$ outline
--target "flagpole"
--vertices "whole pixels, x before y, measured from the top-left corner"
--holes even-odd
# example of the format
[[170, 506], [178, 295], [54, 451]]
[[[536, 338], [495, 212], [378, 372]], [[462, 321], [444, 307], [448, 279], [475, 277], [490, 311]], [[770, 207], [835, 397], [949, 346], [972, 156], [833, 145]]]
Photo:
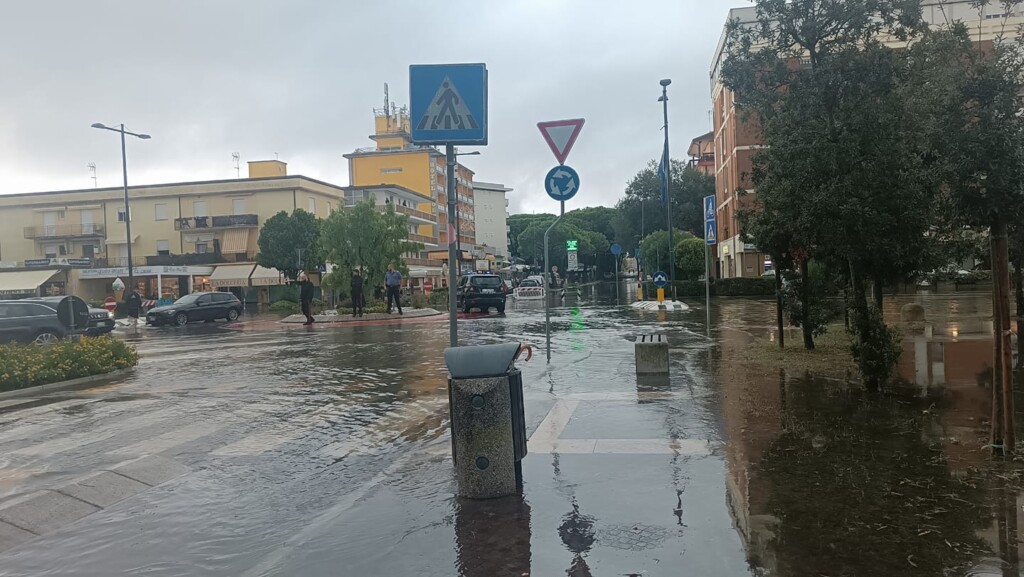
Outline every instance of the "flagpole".
[[669, 247], [668, 245], [668, 253], [670, 268], [670, 281], [672, 288], [672, 301], [677, 300], [675, 277], [672, 214], [672, 206], [670, 194], [671, 172], [671, 164], [669, 142], [669, 128], [667, 108], [668, 99], [667, 94], [667, 86], [671, 84], [671, 79], [662, 79], [660, 83], [663, 93], [659, 100], [663, 103], [664, 129], [664, 142], [663, 161], [665, 169], [663, 182], [664, 188], [664, 200], [666, 207]]

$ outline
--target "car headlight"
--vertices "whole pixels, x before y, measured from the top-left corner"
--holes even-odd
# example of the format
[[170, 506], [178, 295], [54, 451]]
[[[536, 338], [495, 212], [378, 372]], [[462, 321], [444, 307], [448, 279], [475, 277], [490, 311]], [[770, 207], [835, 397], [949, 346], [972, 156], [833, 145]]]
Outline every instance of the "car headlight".
[[113, 319], [115, 318], [115, 314], [114, 311], [109, 311], [107, 312], [108, 318]]

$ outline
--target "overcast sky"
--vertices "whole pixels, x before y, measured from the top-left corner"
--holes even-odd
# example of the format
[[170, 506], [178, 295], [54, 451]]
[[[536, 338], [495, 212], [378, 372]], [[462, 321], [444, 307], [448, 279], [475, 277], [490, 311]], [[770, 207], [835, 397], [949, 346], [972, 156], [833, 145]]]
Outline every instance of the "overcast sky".
[[568, 207], [615, 204], [629, 178], [661, 151], [660, 78], [670, 78], [670, 133], [674, 157], [683, 158], [691, 138], [710, 130], [709, 65], [729, 8], [749, 4], [748, 0], [492, 0], [426, 1], [178, 0], [168, 2], [52, 0], [5, 1], [0, 26], [0, 69], [5, 77], [0, 95], [0, 194], [93, 186], [87, 164], [95, 162], [100, 187], [121, 184], [118, 136], [90, 128], [91, 123], [125, 123], [129, 129], [152, 134], [152, 141], [129, 141], [129, 177], [132, 184], [234, 178], [233, 152], [241, 153], [243, 178], [246, 161], [278, 157], [289, 163], [289, 171], [341, 185], [349, 184], [344, 154], [371, 144], [372, 108], [382, 106], [385, 81], [398, 105], [408, 104], [408, 64], [485, 61], [489, 72], [489, 143], [480, 156], [463, 159], [480, 180], [511, 185], [512, 212], [554, 211], [555, 203], [544, 194], [542, 178], [555, 161], [535, 126], [538, 121], [583, 117], [588, 121], [567, 163], [581, 173], [581, 191]]

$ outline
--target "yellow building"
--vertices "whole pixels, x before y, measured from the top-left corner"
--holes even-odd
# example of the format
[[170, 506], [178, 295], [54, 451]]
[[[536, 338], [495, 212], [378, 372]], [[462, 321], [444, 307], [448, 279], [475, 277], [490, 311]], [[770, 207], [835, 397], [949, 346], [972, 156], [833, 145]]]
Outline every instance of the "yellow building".
[[[301, 176], [288, 176], [285, 162], [275, 161], [249, 162], [249, 178], [129, 187], [133, 273], [144, 298], [172, 298], [198, 290], [237, 288], [280, 284], [280, 275], [254, 265], [260, 225], [276, 213], [300, 208], [323, 218], [344, 204], [345, 188]], [[127, 282], [127, 248], [123, 188], [103, 188], [5, 195], [0, 197], [0, 298], [44, 294], [74, 294], [94, 302], [112, 294], [111, 284], [116, 277]]]
[[[433, 147], [416, 145], [411, 142], [409, 115], [405, 109], [375, 109], [375, 133], [369, 137], [375, 142], [375, 146], [359, 149], [345, 156], [349, 164], [350, 186], [355, 187], [369, 187], [387, 185], [397, 186], [416, 195], [406, 200], [415, 205], [414, 210], [437, 217], [431, 223], [418, 222], [412, 239], [423, 242], [425, 249], [417, 258], [432, 265], [441, 263], [428, 257], [438, 256], [447, 249], [448, 237], [445, 155]], [[456, 225], [463, 251], [471, 250], [476, 242], [473, 183], [474, 172], [459, 163], [456, 170], [456, 181], [458, 220]], [[414, 279], [420, 271], [411, 267]]]

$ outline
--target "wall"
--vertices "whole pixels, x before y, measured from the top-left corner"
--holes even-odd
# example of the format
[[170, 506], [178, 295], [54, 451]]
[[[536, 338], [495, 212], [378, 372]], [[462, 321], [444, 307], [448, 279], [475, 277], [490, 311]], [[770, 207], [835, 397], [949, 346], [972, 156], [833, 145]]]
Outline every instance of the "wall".
[[[351, 156], [350, 161], [350, 183], [354, 186], [363, 186], [389, 184], [403, 186], [429, 197], [431, 192], [431, 174], [429, 162], [430, 156], [428, 151], [413, 151]], [[391, 172], [398, 169], [401, 172]]]

